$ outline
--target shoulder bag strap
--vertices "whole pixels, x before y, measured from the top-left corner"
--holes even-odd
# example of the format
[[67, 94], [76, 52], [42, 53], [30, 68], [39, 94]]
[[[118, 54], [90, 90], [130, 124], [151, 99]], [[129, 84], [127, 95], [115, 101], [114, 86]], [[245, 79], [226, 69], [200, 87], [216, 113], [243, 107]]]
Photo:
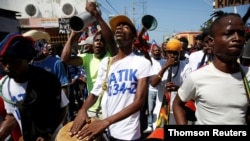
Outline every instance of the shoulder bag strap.
[[99, 94], [100, 98], [98, 106], [96, 113], [100, 113], [99, 112], [101, 109], [101, 103], [104, 92], [107, 90], [107, 82], [109, 70], [112, 62], [112, 57], [108, 57], [108, 62], [106, 74], [104, 81], [102, 84], [102, 90], [100, 96]]
[[240, 66], [241, 73], [243, 80], [245, 89], [248, 96], [248, 100], [250, 101], [250, 87], [248, 81], [246, 77], [246, 75], [242, 68]]

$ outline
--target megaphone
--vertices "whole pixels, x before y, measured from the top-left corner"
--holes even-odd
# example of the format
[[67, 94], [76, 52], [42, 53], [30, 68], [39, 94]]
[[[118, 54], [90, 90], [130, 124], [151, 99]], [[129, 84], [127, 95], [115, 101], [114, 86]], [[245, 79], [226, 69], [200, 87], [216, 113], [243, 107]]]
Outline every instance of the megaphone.
[[142, 18], [141, 22], [143, 26], [143, 27], [139, 33], [138, 36], [139, 40], [140, 39], [144, 33], [148, 30], [151, 31], [155, 29], [156, 29], [158, 24], [156, 18], [151, 15], [144, 15]]
[[150, 31], [156, 29], [156, 28], [158, 25], [157, 20], [151, 15], [146, 15], [142, 17], [142, 21], [141, 21], [143, 26], [148, 30]]
[[[88, 12], [86, 11], [84, 12], [83, 12], [78, 15], [72, 16], [70, 19], [69, 24], [71, 29], [77, 32], [81, 31], [87, 27], [88, 27], [90, 23], [92, 23], [96, 21], [96, 18]], [[101, 14], [100, 10], [97, 11]]]

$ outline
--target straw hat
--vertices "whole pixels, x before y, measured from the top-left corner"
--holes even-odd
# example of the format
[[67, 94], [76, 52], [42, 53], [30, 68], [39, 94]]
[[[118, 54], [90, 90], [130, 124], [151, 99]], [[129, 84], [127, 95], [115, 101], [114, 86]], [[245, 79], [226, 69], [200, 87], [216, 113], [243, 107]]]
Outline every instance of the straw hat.
[[50, 42], [50, 36], [47, 32], [36, 30], [30, 30], [24, 33], [23, 34], [24, 37], [30, 37], [35, 41], [42, 40], [43, 39], [48, 42], [49, 40]]

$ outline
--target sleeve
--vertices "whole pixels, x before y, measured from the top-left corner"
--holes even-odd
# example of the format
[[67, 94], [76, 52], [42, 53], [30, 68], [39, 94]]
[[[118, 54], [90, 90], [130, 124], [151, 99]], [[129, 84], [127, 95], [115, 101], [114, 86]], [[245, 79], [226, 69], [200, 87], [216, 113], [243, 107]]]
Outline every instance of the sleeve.
[[61, 85], [61, 86], [65, 86], [69, 85], [69, 81], [67, 76], [65, 68], [62, 62], [60, 61], [62, 60], [57, 60], [54, 67], [55, 67], [55, 69], [57, 73], [58, 74], [56, 74], [60, 81]]
[[102, 85], [106, 76], [106, 74], [108, 63], [108, 57], [107, 57], [103, 59], [100, 63], [97, 76], [96, 82], [95, 82], [92, 90], [91, 93], [97, 96], [99, 96], [99, 95], [102, 91]]
[[155, 61], [152, 60], [151, 71], [151, 75], [157, 75], [159, 73], [159, 69], [160, 71], [162, 67], [161, 66], [159, 62]]
[[140, 61], [139, 60], [137, 66], [139, 71], [138, 75], [139, 74], [138, 78], [140, 79], [141, 78], [148, 77], [152, 75], [151, 66], [152, 68], [150, 61], [144, 58]]
[[192, 77], [193, 76], [189, 75], [182, 84], [178, 90], [178, 94], [180, 98], [183, 102], [187, 102], [188, 100], [195, 99], [196, 88], [195, 87], [194, 80], [193, 82]]
[[1, 97], [2, 101], [1, 101], [4, 107], [3, 107], [8, 114], [12, 114], [15, 110], [13, 105], [9, 103], [8, 104], [5, 100], [5, 98], [10, 100], [11, 99], [9, 95], [6, 94], [7, 90], [7, 86], [8, 87], [5, 82], [5, 85], [3, 80], [6, 78], [4, 76], [2, 79], [1, 77], [0, 84], [2, 87], [0, 90], [1, 92]]
[[66, 95], [62, 89], [61, 92], [61, 108], [66, 107], [69, 103], [69, 101]]

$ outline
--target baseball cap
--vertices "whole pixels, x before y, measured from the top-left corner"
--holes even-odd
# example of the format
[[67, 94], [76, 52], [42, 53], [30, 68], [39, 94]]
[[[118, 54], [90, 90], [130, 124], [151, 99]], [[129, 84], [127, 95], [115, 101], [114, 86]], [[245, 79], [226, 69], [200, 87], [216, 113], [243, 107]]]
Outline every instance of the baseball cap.
[[109, 21], [109, 24], [111, 28], [112, 31], [115, 31], [118, 24], [122, 23], [126, 23], [130, 25], [133, 29], [136, 34], [136, 30], [134, 24], [132, 22], [127, 16], [123, 15], [119, 15], [114, 17]]
[[25, 37], [20, 34], [16, 33], [10, 33], [1, 41], [0, 46], [0, 57], [17, 58], [25, 59], [29, 61], [33, 58], [35, 54], [34, 45], [34, 41], [29, 37]]

